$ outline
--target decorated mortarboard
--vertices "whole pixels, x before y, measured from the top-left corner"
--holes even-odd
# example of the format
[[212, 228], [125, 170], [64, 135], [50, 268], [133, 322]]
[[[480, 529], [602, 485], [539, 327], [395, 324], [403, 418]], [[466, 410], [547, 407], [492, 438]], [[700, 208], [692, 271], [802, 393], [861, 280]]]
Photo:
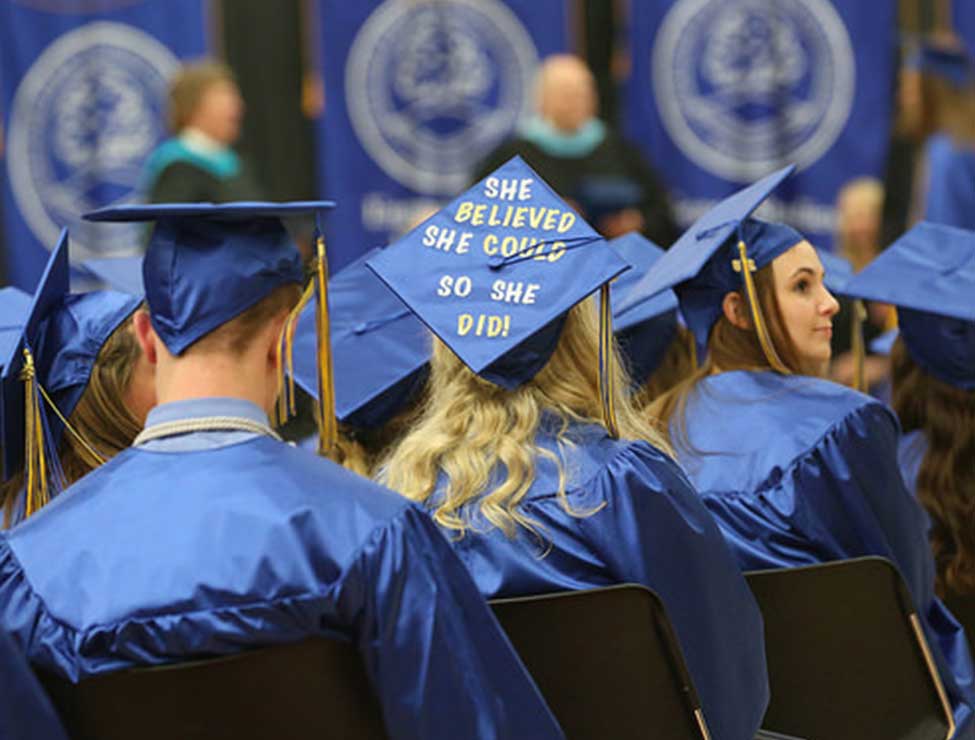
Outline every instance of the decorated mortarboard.
[[971, 56], [961, 47], [950, 47], [923, 41], [910, 56], [907, 61], [907, 66], [921, 72], [934, 75], [947, 81], [957, 88], [963, 88], [975, 81], [975, 65]]
[[911, 356], [923, 369], [942, 381], [967, 390], [975, 389], [975, 232], [923, 221], [911, 229], [880, 254], [847, 284], [846, 293], [860, 298], [892, 304], [898, 308], [898, 328]]
[[760, 343], [772, 367], [782, 373], [789, 372], [776, 354], [760, 311], [751, 273], [764, 267], [804, 238], [791, 227], [750, 218], [753, 212], [796, 167], [791, 165], [771, 174], [721, 201], [694, 223], [631, 290], [617, 310], [626, 311], [649, 295], [654, 295], [672, 287], [676, 292], [683, 318], [694, 335], [699, 348], [704, 350], [711, 329], [722, 313], [722, 300], [728, 292], [744, 289]]
[[[641, 383], [653, 373], [676, 335], [678, 325], [677, 314], [678, 304], [676, 296], [672, 290], [668, 289], [653, 295], [646, 295], [643, 301], [628, 301], [628, 306], [624, 311], [616, 307], [613, 313], [615, 335], [621, 352], [628, 364], [628, 369], [634, 381]], [[622, 274], [612, 284], [613, 305], [618, 306], [621, 298], [628, 297], [631, 291], [664, 253], [662, 249], [638, 233], [633, 232], [614, 239], [608, 243], [633, 269]]]
[[[361, 428], [374, 428], [390, 420], [414, 398], [426, 380], [431, 351], [431, 338], [427, 329], [393, 292], [365, 266], [365, 262], [381, 250], [373, 249], [331, 277], [328, 288], [330, 331], [335, 393], [335, 414], [340, 421]], [[299, 317], [294, 339], [294, 378], [301, 388], [314, 397], [318, 394], [315, 363], [316, 319], [310, 306]]]
[[[137, 297], [113, 291], [99, 291], [74, 295], [69, 293], [68, 234], [64, 230], [49, 259], [32, 299], [19, 335], [2, 361], [2, 420], [4, 480], [23, 467], [26, 479], [28, 515], [44, 504], [51, 489], [58, 490], [63, 483], [58, 463], [58, 446], [65, 430], [79, 436], [66, 422], [85, 390], [102, 346], [140, 304]], [[100, 454], [78, 436], [94, 462], [101, 462]]]
[[[143, 262], [143, 280], [153, 327], [171, 353], [179, 355], [205, 335], [238, 316], [284, 285], [305, 283], [301, 257], [281, 219], [312, 214], [317, 223], [323, 213], [335, 206], [331, 201], [287, 202], [183, 203], [115, 206], [84, 214], [87, 220], [102, 222], [155, 222]], [[316, 357], [319, 365], [320, 449], [329, 449], [336, 439], [330, 355], [328, 350], [327, 265], [324, 242], [319, 224], [315, 273], [298, 306], [289, 318], [282, 338], [280, 367], [282, 390], [286, 390], [284, 371], [292, 360], [292, 343], [298, 311], [315, 295], [318, 332], [325, 338], [318, 342]], [[286, 392], [279, 398], [281, 417], [295, 410], [294, 395]]]
[[[365, 262], [440, 339], [476, 374], [505, 389], [514, 389], [533, 378], [548, 361], [556, 347], [568, 310], [602, 288], [600, 364], [611, 361], [612, 337], [608, 282], [629, 267], [587, 223], [576, 213], [519, 157], [515, 157], [452, 201], [446, 207], [393, 244]], [[603, 365], [600, 375], [607, 426], [616, 432], [609, 403], [612, 394], [608, 384], [611, 375]]]
[[128, 257], [93, 259], [87, 260], [82, 263], [83, 267], [97, 280], [113, 289], [133, 295], [144, 296], [143, 275], [142, 269], [143, 257]]

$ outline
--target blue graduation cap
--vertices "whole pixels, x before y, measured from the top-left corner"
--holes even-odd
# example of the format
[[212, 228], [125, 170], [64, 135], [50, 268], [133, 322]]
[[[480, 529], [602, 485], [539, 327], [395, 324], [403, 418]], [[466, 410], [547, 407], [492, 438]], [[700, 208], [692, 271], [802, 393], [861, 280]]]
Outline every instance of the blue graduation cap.
[[84, 219], [97, 222], [156, 222], [143, 262], [143, 280], [153, 326], [170, 352], [178, 356], [201, 337], [242, 313], [281, 286], [287, 284], [304, 284], [304, 274], [300, 255], [281, 221], [284, 217], [302, 214], [315, 214], [335, 206], [331, 201], [288, 203], [243, 202], [220, 204], [203, 203], [112, 206], [85, 214]]
[[98, 280], [116, 290], [138, 296], [144, 296], [142, 269], [143, 258], [141, 256], [133, 257], [106, 258], [85, 260], [81, 265]]
[[[577, 215], [520, 157], [514, 157], [450, 203], [430, 219], [366, 261], [366, 265], [476, 374], [506, 389], [515, 389], [535, 376], [548, 361], [556, 347], [567, 311], [600, 288], [608, 299], [608, 282], [629, 267], [581, 217]], [[604, 300], [601, 321], [603, 340], [600, 356], [605, 364], [611, 356], [611, 316], [608, 300]], [[603, 397], [608, 426], [615, 427], [608, 410], [609, 392], [604, 384]], [[600, 372], [604, 382], [611, 374]]]
[[966, 390], [975, 389], [975, 232], [923, 221], [911, 229], [880, 254], [848, 283], [845, 292], [855, 297], [897, 305], [899, 330], [912, 357], [923, 369], [942, 381]]
[[61, 486], [57, 450], [68, 418], [83, 394], [100, 350], [109, 337], [139, 306], [139, 298], [114, 291], [99, 291], [77, 295], [69, 294], [68, 232], [64, 230], [50, 257], [31, 301], [19, 335], [2, 360], [2, 403], [3, 467], [5, 481], [23, 467], [26, 474], [28, 515], [45, 503], [50, 490]]
[[683, 317], [702, 351], [706, 347], [710, 330], [721, 315], [723, 298], [729, 292], [743, 289], [748, 300], [759, 340], [773, 368], [784, 373], [789, 372], [776, 354], [760, 311], [751, 273], [764, 267], [804, 238], [795, 230], [782, 224], [765, 222], [750, 217], [753, 212], [796, 167], [791, 165], [771, 174], [720, 202], [700, 218], [671, 246], [627, 296], [617, 310], [626, 311], [645, 296], [651, 296], [671, 288], [675, 290]]
[[580, 180], [571, 196], [579, 203], [586, 217], [590, 222], [598, 224], [602, 218], [625, 209], [638, 207], [643, 202], [644, 192], [642, 186], [631, 178], [614, 175], [589, 175]]
[[[626, 359], [631, 377], [638, 385], [650, 376], [659, 364], [677, 332], [677, 298], [672, 290], [668, 289], [654, 295], [645, 295], [642, 301], [628, 300], [626, 310], [615, 309], [613, 315], [616, 338], [621, 352]], [[643, 277], [664, 253], [662, 249], [638, 233], [633, 232], [614, 239], [608, 243], [633, 269], [622, 274], [611, 284], [614, 298], [626, 299]]]
[[906, 64], [910, 68], [937, 76], [947, 81], [957, 88], [963, 88], [975, 81], [975, 65], [972, 58], [967, 54], [963, 47], [954, 48], [923, 41], [907, 60]]
[[5, 362], [13, 347], [19, 340], [23, 326], [30, 308], [31, 296], [15, 287], [5, 287], [0, 290], [0, 329], [0, 363]]
[[[376, 428], [391, 419], [412, 400], [425, 384], [432, 347], [428, 330], [393, 292], [366, 267], [365, 262], [381, 250], [373, 249], [331, 277], [328, 288], [330, 331], [335, 393], [335, 413], [340, 421], [361, 428]], [[294, 341], [294, 379], [303, 390], [317, 398], [316, 335], [316, 317], [309, 306], [299, 316]]]
[[890, 355], [894, 344], [899, 334], [899, 329], [893, 328], [874, 338], [870, 343], [870, 350], [873, 354], [886, 356]]

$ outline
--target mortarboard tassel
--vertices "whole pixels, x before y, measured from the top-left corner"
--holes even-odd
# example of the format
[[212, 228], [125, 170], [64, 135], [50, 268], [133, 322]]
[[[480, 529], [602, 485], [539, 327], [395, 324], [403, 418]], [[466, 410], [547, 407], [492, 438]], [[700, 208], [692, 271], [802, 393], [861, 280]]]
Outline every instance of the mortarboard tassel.
[[328, 308], [328, 269], [325, 240], [319, 228], [316, 239], [317, 259], [314, 279], [316, 290], [317, 372], [318, 376], [319, 422], [319, 454], [326, 455], [333, 451], [338, 441], [338, 426], [335, 414], [334, 384], [330, 337], [330, 324]]
[[610, 295], [610, 284], [606, 283], [601, 286], [600, 295], [599, 359], [599, 380], [604, 424], [611, 437], [619, 438], [618, 426], [615, 409], [615, 395], [613, 365], [614, 354], [613, 347], [612, 313]]
[[36, 373], [32, 353], [26, 347], [23, 351], [24, 357], [24, 364], [19, 377], [24, 382], [25, 396], [25, 436], [24, 465], [26, 477], [26, 489], [25, 518], [28, 518], [47, 503], [49, 499], [44, 433]]
[[734, 270], [742, 273], [747, 299], [758, 339], [764, 354], [770, 365], [775, 371], [785, 375], [791, 374], [791, 372], [780, 359], [775, 349], [762, 315], [761, 309], [751, 273], [755, 270], [754, 261], [749, 258], [744, 240], [739, 239], [738, 244], [739, 258], [733, 261], [732, 265]]
[[299, 301], [289, 314], [284, 325], [277, 348], [278, 374], [278, 390], [276, 408], [276, 421], [279, 426], [285, 424], [290, 418], [296, 414], [296, 398], [293, 367], [293, 351], [294, 337], [299, 317], [301, 313], [310, 300], [315, 291], [315, 282], [312, 278], [304, 291]]
[[852, 386], [855, 390], [866, 392], [865, 361], [865, 343], [863, 333], [863, 323], [866, 317], [866, 309], [862, 300], [853, 300], [851, 322], [851, 347], [854, 363], [854, 372]]

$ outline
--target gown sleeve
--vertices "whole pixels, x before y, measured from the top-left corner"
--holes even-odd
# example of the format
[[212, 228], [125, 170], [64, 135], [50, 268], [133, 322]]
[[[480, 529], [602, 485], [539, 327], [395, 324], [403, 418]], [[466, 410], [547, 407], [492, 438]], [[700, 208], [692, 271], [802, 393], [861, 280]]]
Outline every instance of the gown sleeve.
[[753, 737], [761, 723], [769, 698], [762, 619], [756, 603], [716, 525], [682, 471], [672, 461], [645, 442], [628, 445], [591, 484], [593, 498], [606, 506], [594, 515], [580, 519], [580, 525], [620, 582], [640, 583], [654, 590], [662, 599], [677, 634], [714, 740], [730, 740]]
[[365, 546], [343, 578], [340, 600], [341, 608], [356, 625], [360, 653], [383, 709], [385, 724], [391, 738], [398, 740], [453, 738], [560, 738], [564, 735], [467, 571], [428, 516], [411, 506]]
[[8, 634], [0, 630], [0, 738], [7, 740], [29, 740], [33, 738], [43, 738], [51, 740], [67, 740], [67, 736], [51, 703], [22, 655]]

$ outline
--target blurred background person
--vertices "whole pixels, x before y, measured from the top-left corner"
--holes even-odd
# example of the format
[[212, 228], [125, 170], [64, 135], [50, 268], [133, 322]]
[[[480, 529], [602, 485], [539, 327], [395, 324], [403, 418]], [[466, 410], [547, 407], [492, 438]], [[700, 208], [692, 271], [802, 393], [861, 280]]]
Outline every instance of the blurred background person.
[[502, 144], [478, 168], [475, 180], [480, 180], [515, 155], [520, 155], [550, 185], [573, 205], [605, 238], [614, 238], [635, 230], [662, 246], [669, 246], [679, 233], [664, 186], [638, 149], [626, 141], [599, 118], [596, 84], [592, 73], [582, 59], [572, 55], [561, 54], [549, 57], [540, 65], [535, 88], [535, 113], [523, 126], [516, 137]]
[[262, 196], [261, 188], [243, 160], [233, 148], [240, 135], [244, 109], [244, 103], [232, 72], [226, 65], [211, 60], [184, 66], [171, 81], [168, 99], [168, 124], [173, 136], [162, 143], [150, 156], [145, 165], [143, 186], [148, 202], [223, 202], [235, 200], [259, 200]]
[[[837, 200], [837, 224], [836, 247], [838, 256], [846, 260], [854, 273], [858, 273], [874, 259], [879, 252], [883, 218], [884, 192], [882, 183], [875, 178], [861, 177], [850, 181], [840, 190]], [[842, 291], [833, 290], [841, 308], [833, 322], [831, 378], [841, 384], [852, 385], [855, 373], [855, 359], [852, 351], [853, 339], [853, 300], [842, 295]], [[895, 321], [893, 310], [886, 304], [868, 301], [865, 305], [867, 313], [861, 325], [866, 346], [881, 334], [892, 327]], [[875, 387], [888, 376], [889, 360], [883, 355], [867, 355], [864, 359], [865, 388]], [[828, 279], [833, 268], [827, 264], [826, 269]]]

